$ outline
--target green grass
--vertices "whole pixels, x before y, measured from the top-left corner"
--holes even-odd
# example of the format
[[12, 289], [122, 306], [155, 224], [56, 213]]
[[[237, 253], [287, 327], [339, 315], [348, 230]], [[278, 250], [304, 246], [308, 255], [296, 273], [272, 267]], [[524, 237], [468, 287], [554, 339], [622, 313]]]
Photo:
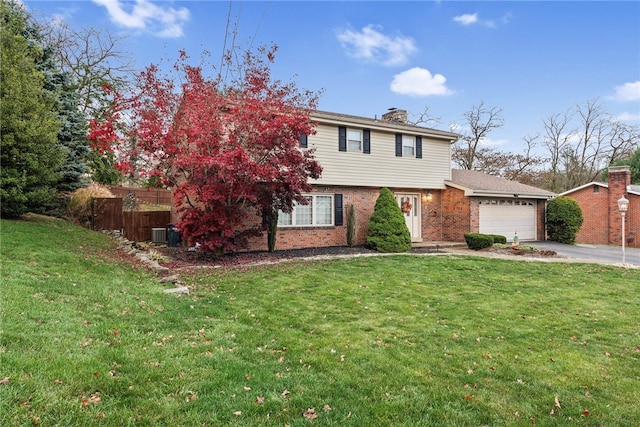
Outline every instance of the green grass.
[[[198, 271], [181, 277], [193, 288], [190, 296], [167, 295], [152, 274], [119, 261], [107, 237], [64, 222], [33, 217], [28, 221], [2, 221], [0, 379], [9, 378], [0, 388], [0, 425], [5, 426], [202, 426], [307, 426], [402, 426], [640, 426], [640, 273], [636, 270], [589, 264], [527, 262], [456, 256], [392, 256], [281, 265], [251, 269]], [[317, 418], [302, 417], [312, 407]]]

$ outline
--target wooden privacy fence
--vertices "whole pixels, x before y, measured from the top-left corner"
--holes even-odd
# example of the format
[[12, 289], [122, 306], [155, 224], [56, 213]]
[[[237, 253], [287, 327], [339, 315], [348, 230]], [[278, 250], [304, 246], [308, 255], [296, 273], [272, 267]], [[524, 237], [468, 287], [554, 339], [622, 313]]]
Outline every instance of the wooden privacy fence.
[[124, 233], [124, 237], [131, 241], [152, 241], [152, 228], [166, 228], [170, 221], [170, 211], [127, 211], [122, 212]]
[[171, 191], [162, 189], [132, 188], [113, 186], [108, 187], [112, 193], [117, 197], [123, 198], [131, 194], [135, 194], [136, 200], [143, 203], [162, 205], [172, 205], [172, 195]]
[[168, 211], [123, 211], [122, 206], [122, 198], [94, 198], [92, 207], [93, 211], [92, 220], [92, 228], [95, 230], [122, 230], [125, 238], [132, 241], [152, 241], [152, 228], [166, 228], [171, 219], [171, 213]]

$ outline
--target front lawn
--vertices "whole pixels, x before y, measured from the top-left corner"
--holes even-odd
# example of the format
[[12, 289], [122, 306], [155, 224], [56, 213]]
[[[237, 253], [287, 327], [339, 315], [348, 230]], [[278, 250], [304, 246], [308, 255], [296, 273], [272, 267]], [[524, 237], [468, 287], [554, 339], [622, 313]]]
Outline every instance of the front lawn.
[[636, 426], [640, 425], [640, 279], [638, 271], [601, 265], [513, 261], [445, 255], [404, 255], [289, 264], [249, 269], [198, 270], [180, 277], [193, 289], [190, 295], [169, 295], [149, 272], [130, 264], [107, 237], [57, 220], [32, 218], [28, 221], [1, 221], [0, 384], [0, 426], [221, 426], [346, 426]]

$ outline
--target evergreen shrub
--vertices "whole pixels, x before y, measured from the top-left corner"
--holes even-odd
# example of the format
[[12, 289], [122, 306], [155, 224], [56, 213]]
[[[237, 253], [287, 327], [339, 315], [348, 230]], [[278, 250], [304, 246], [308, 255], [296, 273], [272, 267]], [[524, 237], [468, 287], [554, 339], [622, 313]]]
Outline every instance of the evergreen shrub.
[[464, 237], [468, 247], [474, 250], [478, 250], [490, 247], [494, 244], [494, 240], [492, 235], [483, 234], [479, 233], [465, 233]]
[[389, 189], [385, 187], [381, 191], [375, 205], [373, 213], [369, 220], [368, 233], [366, 240], [367, 246], [380, 252], [388, 252], [392, 253], [407, 252], [411, 249], [411, 239], [409, 231], [406, 225], [404, 216], [393, 195]]
[[567, 244], [575, 244], [576, 236], [583, 222], [583, 214], [581, 209], [577, 202], [573, 199], [565, 196], [560, 196], [549, 201], [546, 212], [547, 218], [547, 229], [548, 239], [554, 241]]
[[493, 243], [504, 244], [508, 243], [507, 242], [507, 238], [506, 237], [502, 235], [490, 234], [493, 240]]

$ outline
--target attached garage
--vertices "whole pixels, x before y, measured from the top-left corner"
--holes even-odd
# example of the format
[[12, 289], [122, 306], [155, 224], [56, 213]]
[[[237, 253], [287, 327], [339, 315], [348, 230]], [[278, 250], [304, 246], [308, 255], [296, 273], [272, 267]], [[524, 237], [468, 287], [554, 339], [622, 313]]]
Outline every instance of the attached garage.
[[495, 198], [483, 198], [479, 200], [479, 232], [486, 234], [496, 234], [505, 236], [510, 242], [516, 232], [520, 240], [536, 240], [536, 200]]

